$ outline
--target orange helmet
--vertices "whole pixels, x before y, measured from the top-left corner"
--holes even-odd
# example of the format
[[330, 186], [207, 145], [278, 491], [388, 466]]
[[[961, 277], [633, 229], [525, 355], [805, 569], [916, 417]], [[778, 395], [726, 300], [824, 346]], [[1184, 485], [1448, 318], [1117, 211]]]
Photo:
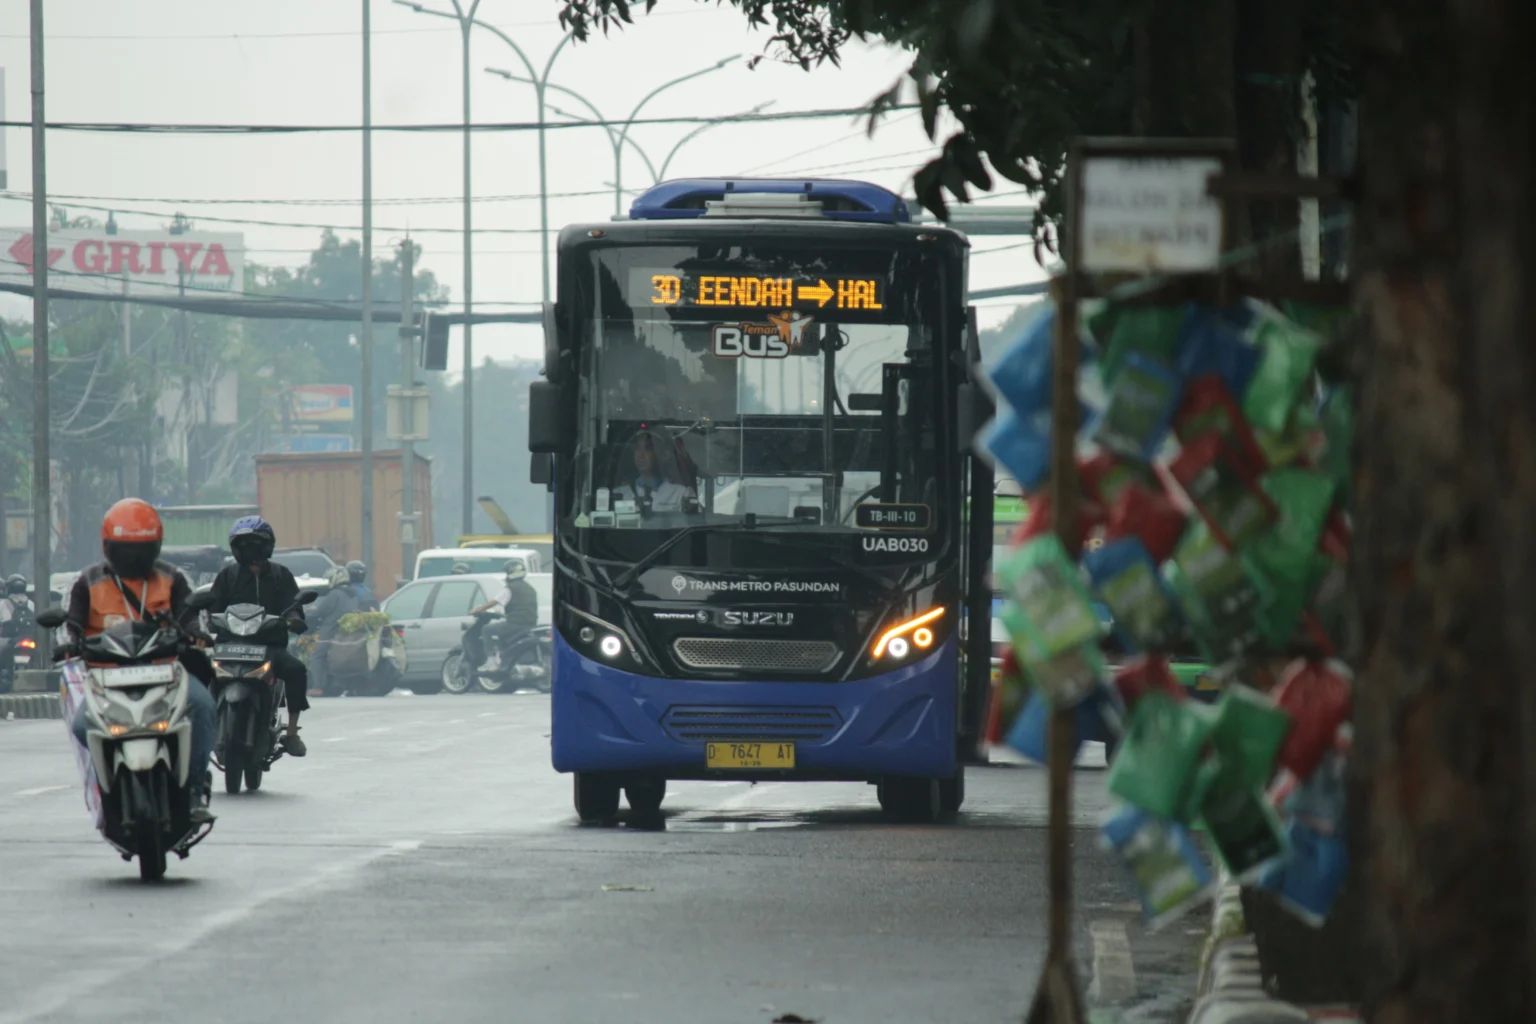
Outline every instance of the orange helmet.
[[141, 579], [149, 576], [160, 553], [163, 539], [163, 526], [157, 511], [144, 500], [126, 497], [109, 508], [102, 522], [103, 554], [109, 566], [118, 576]]

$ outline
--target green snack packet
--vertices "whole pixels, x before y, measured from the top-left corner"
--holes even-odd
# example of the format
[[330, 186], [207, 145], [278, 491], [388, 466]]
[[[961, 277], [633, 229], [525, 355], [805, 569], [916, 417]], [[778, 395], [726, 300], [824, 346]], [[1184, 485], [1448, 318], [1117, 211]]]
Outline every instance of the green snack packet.
[[1029, 663], [1045, 661], [1067, 649], [1098, 642], [1100, 627], [1078, 566], [1069, 556], [1054, 533], [1035, 538], [1008, 553], [996, 566], [994, 573], [1017, 604], [1011, 621], [1005, 619], [1022, 661]]
[[1112, 387], [1127, 358], [1136, 352], [1166, 366], [1176, 366], [1182, 341], [1181, 331], [1187, 312], [1186, 307], [1135, 306], [1118, 308], [1089, 323], [1096, 335], [1103, 339], [1104, 349], [1101, 371], [1105, 387]]
[[1266, 581], [1272, 592], [1256, 614], [1256, 623], [1270, 649], [1284, 650], [1295, 635], [1300, 618], [1319, 581], [1318, 542], [1334, 502], [1336, 483], [1324, 474], [1297, 468], [1283, 468], [1270, 471], [1261, 480], [1261, 485], [1280, 513], [1272, 530], [1249, 545], [1243, 556], [1245, 567], [1253, 579]]
[[1284, 433], [1303, 388], [1312, 370], [1322, 340], [1316, 334], [1291, 321], [1279, 316], [1264, 316], [1259, 319], [1252, 333], [1263, 352], [1258, 368], [1248, 386], [1242, 405], [1244, 413], [1256, 429], [1276, 434]]
[[1211, 738], [1225, 768], [1239, 775], [1247, 787], [1265, 788], [1273, 774], [1277, 755], [1292, 724], [1289, 714], [1264, 695], [1247, 686], [1236, 684], [1228, 687], [1217, 706], [1217, 714]]
[[1102, 655], [1095, 644], [1072, 648], [1043, 661], [1025, 663], [1024, 667], [1032, 684], [1054, 705], [1060, 707], [1075, 706], [1097, 689], [1106, 676], [1106, 667]]
[[1201, 823], [1227, 872], [1239, 883], [1253, 881], [1270, 864], [1287, 855], [1287, 843], [1276, 812], [1260, 790], [1246, 783], [1243, 771], [1229, 764], [1218, 754], [1209, 763], [1220, 766], [1203, 796], [1201, 807]]
[[1213, 723], [1203, 707], [1189, 701], [1176, 701], [1164, 694], [1152, 691], [1138, 700], [1127, 723], [1126, 732], [1110, 768], [1106, 784], [1109, 792], [1159, 818], [1188, 821], [1192, 808], [1201, 805], [1195, 797], [1202, 786], [1200, 766]]
[[1196, 521], [1186, 532], [1172, 558], [1163, 568], [1164, 575], [1175, 595], [1207, 660], [1213, 664], [1224, 662], [1254, 649], [1261, 640], [1254, 620], [1255, 612], [1265, 603], [1266, 593], [1272, 589], [1263, 577], [1248, 570], [1239, 556], [1225, 549], [1205, 524]]
[[1322, 406], [1320, 424], [1325, 441], [1318, 463], [1320, 469], [1334, 480], [1344, 498], [1348, 500], [1350, 488], [1351, 460], [1355, 421], [1353, 388], [1341, 385], [1329, 393]]
[[1268, 464], [1272, 466], [1285, 466], [1304, 461], [1321, 445], [1321, 427], [1316, 413], [1308, 403], [1297, 406], [1283, 432], [1277, 433], [1262, 429], [1254, 431], [1254, 436]]

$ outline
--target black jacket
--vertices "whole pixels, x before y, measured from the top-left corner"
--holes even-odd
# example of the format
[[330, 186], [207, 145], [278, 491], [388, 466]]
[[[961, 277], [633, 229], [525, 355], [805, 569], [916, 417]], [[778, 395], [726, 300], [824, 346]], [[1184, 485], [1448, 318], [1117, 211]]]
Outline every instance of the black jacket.
[[289, 617], [303, 624], [305, 619], [302, 607], [292, 608], [300, 592], [292, 571], [278, 563], [270, 561], [263, 572], [258, 573], [253, 568], [236, 564], [227, 566], [219, 572], [210, 589], [211, 604], [208, 611], [220, 613], [237, 604], [259, 604], [268, 614], [275, 615], [287, 612]]

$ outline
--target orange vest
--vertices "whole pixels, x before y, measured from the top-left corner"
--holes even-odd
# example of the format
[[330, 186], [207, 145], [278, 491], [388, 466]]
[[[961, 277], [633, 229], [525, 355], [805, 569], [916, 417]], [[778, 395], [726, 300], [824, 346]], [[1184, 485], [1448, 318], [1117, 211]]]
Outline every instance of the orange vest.
[[87, 636], [97, 635], [104, 631], [111, 620], [137, 621], [152, 613], [170, 611], [175, 569], [165, 563], [157, 562], [149, 580], [131, 580], [114, 577], [102, 563], [85, 571], [84, 578], [89, 590], [89, 610], [86, 629]]

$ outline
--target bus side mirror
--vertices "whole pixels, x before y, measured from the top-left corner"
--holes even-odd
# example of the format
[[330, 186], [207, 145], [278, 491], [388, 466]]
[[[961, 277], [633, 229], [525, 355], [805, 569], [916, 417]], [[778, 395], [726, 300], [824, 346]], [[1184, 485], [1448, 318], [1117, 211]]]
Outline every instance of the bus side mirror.
[[533, 381], [529, 387], [529, 417], [528, 446], [531, 453], [538, 454], [559, 454], [572, 442], [571, 432], [565, 429], [560, 386], [548, 380]]
[[530, 468], [530, 483], [547, 486], [553, 482], [553, 455], [546, 453], [536, 453], [531, 455]]
[[956, 414], [958, 451], [962, 454], [974, 454], [974, 440], [982, 428], [995, 414], [995, 407], [990, 397], [980, 385], [974, 382], [968, 382], [956, 388]]

